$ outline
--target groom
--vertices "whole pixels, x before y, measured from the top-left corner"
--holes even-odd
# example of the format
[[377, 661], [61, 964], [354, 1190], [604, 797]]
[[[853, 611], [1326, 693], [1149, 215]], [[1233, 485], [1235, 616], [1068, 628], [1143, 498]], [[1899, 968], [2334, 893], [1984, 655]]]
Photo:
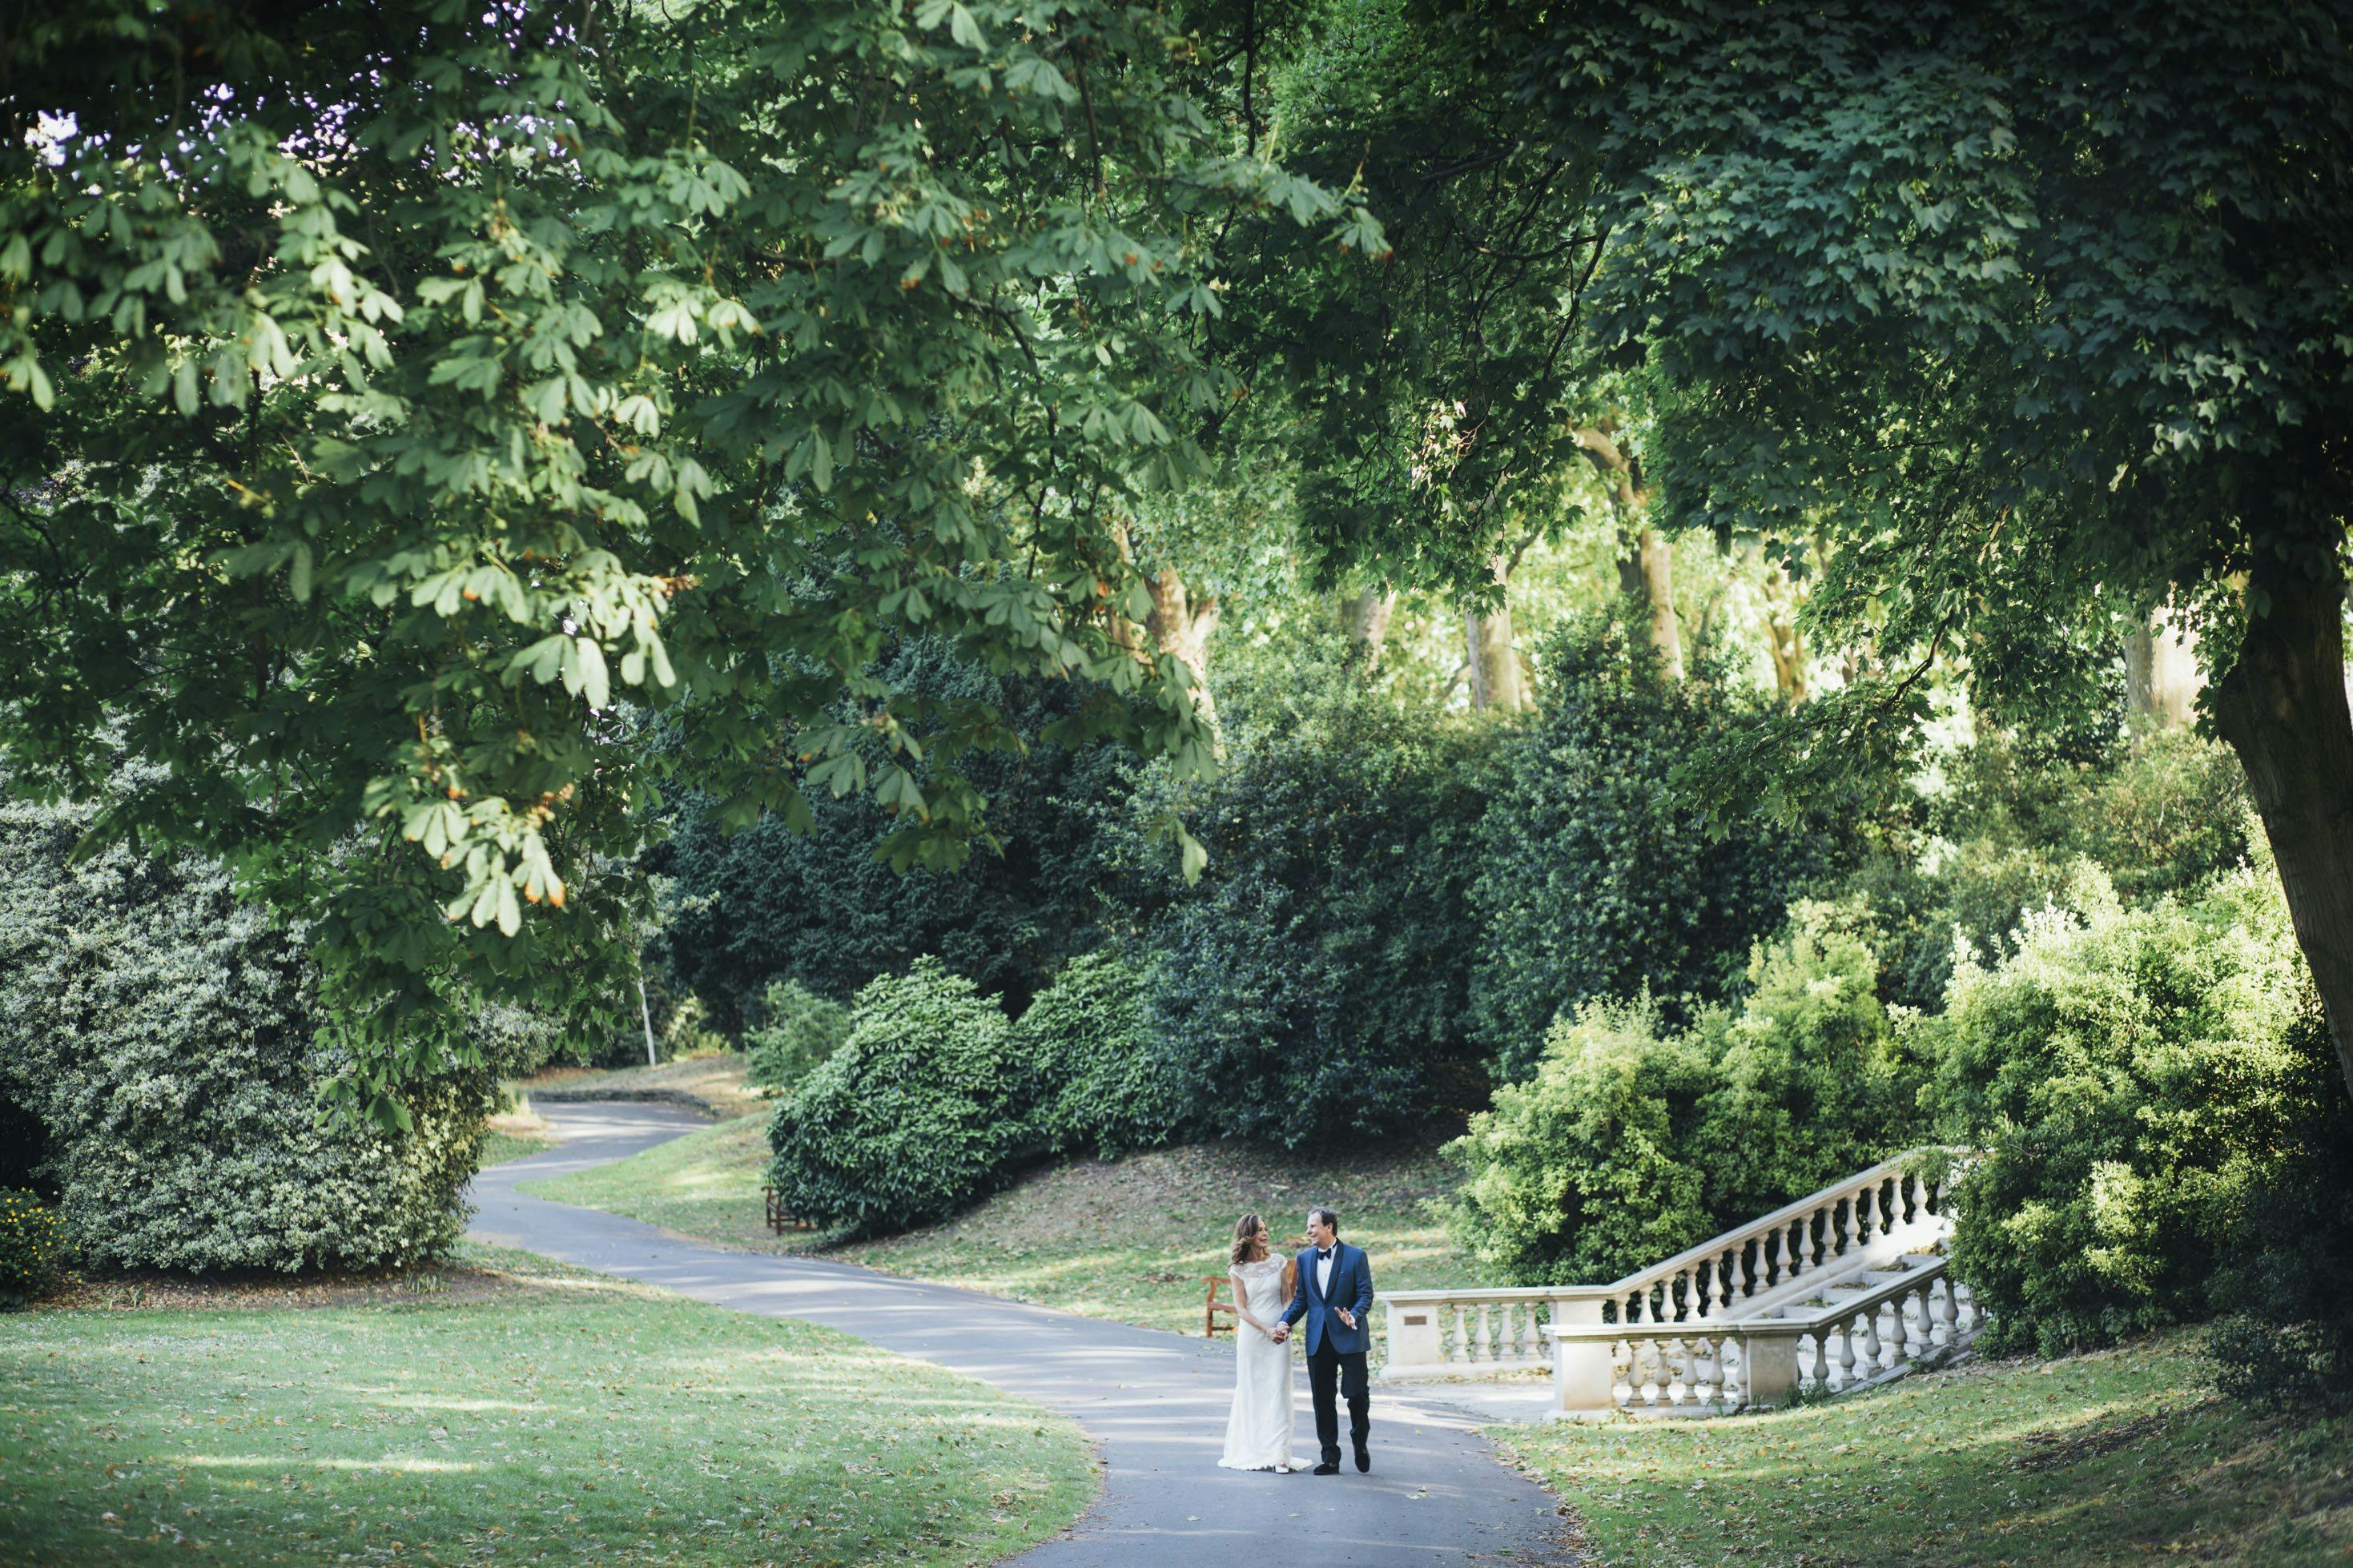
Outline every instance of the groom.
[[1297, 1255], [1295, 1297], [1282, 1315], [1275, 1335], [1278, 1342], [1288, 1339], [1291, 1326], [1303, 1316], [1307, 1321], [1307, 1363], [1321, 1454], [1315, 1475], [1338, 1474], [1340, 1455], [1335, 1382], [1348, 1401], [1356, 1468], [1369, 1472], [1366, 1352], [1370, 1342], [1366, 1321], [1375, 1296], [1366, 1254], [1338, 1240], [1338, 1215], [1326, 1206], [1309, 1211], [1308, 1232], [1314, 1246]]

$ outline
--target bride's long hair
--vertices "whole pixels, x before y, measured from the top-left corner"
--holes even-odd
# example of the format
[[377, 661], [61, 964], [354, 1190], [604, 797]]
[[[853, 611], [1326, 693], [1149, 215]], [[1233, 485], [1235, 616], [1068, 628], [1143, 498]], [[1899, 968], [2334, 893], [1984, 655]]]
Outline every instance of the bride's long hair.
[[1267, 1246], [1261, 1237], [1265, 1226], [1255, 1211], [1245, 1213], [1235, 1224], [1229, 1261], [1236, 1266], [1261, 1260], [1267, 1256]]

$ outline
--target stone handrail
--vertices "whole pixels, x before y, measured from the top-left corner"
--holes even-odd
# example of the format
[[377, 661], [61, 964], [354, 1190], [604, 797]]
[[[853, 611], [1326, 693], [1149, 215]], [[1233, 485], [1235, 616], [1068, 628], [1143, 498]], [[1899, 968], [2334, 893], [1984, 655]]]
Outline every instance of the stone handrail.
[[1837, 1394], [1901, 1373], [1933, 1353], [1941, 1359], [1977, 1337], [1984, 1318], [1971, 1293], [1950, 1278], [1942, 1256], [1917, 1256], [1893, 1279], [1835, 1300], [1778, 1317], [1623, 1323], [1559, 1323], [1542, 1331], [1553, 1347], [1556, 1415], [1570, 1415], [1615, 1410], [1667, 1414], [1725, 1414], [1786, 1404], [1802, 1387]]
[[1386, 1352], [1381, 1370], [1383, 1377], [1440, 1376], [1490, 1376], [1517, 1369], [1544, 1367], [1549, 1358], [1542, 1332], [1546, 1321], [1558, 1321], [1558, 1310], [1550, 1303], [1559, 1292], [1545, 1287], [1382, 1291], [1378, 1300], [1385, 1311]]
[[1906, 1226], [1927, 1223], [1941, 1211], [1942, 1189], [1904, 1168], [1939, 1150], [1920, 1147], [1903, 1153], [1608, 1285], [1557, 1288], [1544, 1293], [1565, 1309], [1556, 1321], [1628, 1323], [1723, 1317], [1760, 1297], [1836, 1263]]
[[1937, 1150], [1923, 1148], [1906, 1152], [1609, 1285], [1385, 1291], [1384, 1377], [1493, 1376], [1555, 1361], [1545, 1338], [1553, 1329], [1578, 1325], [1662, 1324], [1736, 1318], [1826, 1268], [1857, 1266], [1866, 1249], [1901, 1246], [1913, 1230], [1941, 1232], [1941, 1190], [1904, 1168]]

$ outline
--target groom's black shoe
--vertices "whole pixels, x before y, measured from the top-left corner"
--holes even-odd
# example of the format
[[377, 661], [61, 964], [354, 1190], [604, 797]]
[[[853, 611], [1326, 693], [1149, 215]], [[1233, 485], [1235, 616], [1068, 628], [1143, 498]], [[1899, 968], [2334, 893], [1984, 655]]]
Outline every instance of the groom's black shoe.
[[1371, 1458], [1367, 1447], [1361, 1444], [1355, 1447], [1355, 1461], [1356, 1469], [1361, 1473], [1368, 1473], [1371, 1468]]
[[1313, 1473], [1316, 1475], [1335, 1475], [1339, 1473], [1339, 1466], [1335, 1461], [1326, 1460], [1315, 1465]]

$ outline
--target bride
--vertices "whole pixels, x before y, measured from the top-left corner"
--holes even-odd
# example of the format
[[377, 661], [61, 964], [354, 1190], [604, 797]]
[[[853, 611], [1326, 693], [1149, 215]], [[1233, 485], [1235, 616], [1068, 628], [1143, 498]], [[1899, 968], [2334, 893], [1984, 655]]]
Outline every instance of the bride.
[[1236, 1331], [1237, 1377], [1220, 1467], [1289, 1474], [1296, 1466], [1290, 1451], [1294, 1424], [1293, 1363], [1289, 1343], [1275, 1340], [1273, 1331], [1294, 1289], [1295, 1263], [1270, 1257], [1269, 1230], [1256, 1213], [1243, 1215], [1235, 1226], [1229, 1269], [1238, 1321]]

